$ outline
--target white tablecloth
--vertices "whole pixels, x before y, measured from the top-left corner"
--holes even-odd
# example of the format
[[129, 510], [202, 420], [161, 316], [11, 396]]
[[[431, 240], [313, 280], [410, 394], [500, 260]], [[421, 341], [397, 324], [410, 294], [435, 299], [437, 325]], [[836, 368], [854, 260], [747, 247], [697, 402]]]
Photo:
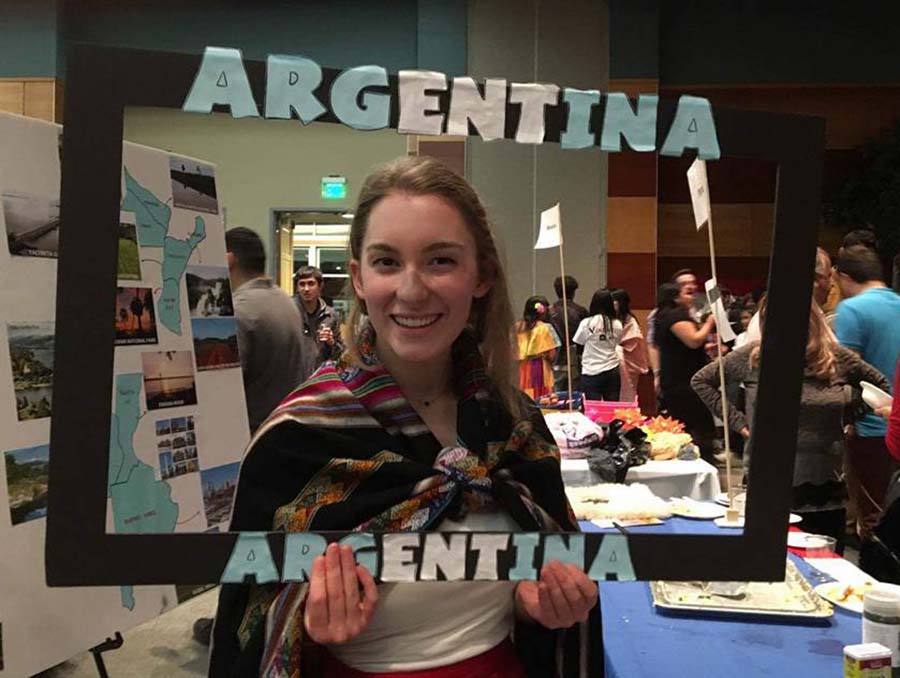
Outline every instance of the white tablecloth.
[[[713, 500], [721, 491], [717, 469], [706, 461], [699, 459], [692, 461], [673, 460], [659, 461], [649, 461], [643, 465], [630, 468], [625, 479], [626, 484], [639, 483], [646, 484], [656, 496], [665, 499], [684, 496], [701, 500]], [[590, 472], [586, 460], [562, 459], [562, 475], [566, 485], [589, 485], [598, 482]]]

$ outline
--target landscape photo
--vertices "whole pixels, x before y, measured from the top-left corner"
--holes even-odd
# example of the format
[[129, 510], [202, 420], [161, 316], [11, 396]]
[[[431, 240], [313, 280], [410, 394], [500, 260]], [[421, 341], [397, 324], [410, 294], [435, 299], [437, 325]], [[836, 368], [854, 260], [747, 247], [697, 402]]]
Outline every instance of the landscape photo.
[[58, 257], [58, 246], [60, 219], [59, 197], [26, 194], [4, 193], [2, 197], [7, 239], [10, 254], [16, 256], [49, 257], [54, 258]]
[[193, 341], [198, 371], [239, 367], [240, 363], [237, 336], [237, 326], [235, 318], [208, 318], [192, 320]]
[[186, 268], [185, 279], [191, 318], [211, 317], [233, 316], [234, 312], [230, 282], [227, 267], [191, 265]]
[[49, 417], [51, 413], [54, 355], [54, 322], [32, 322], [30, 323], [9, 323], [7, 327], [8, 339], [18, 420], [22, 421]]
[[138, 246], [135, 224], [131, 223], [120, 222], [119, 240], [118, 249], [118, 278], [125, 280], [141, 280], [140, 258], [140, 254]]
[[4, 457], [11, 521], [15, 525], [45, 517], [47, 512], [47, 498], [49, 459], [49, 444], [6, 451]]
[[152, 351], [142, 353], [142, 367], [147, 409], [152, 410], [197, 404], [197, 399], [193, 367], [193, 354], [189, 351]]
[[158, 338], [152, 288], [148, 287], [117, 287], [115, 324], [116, 330], [115, 345], [158, 344]]
[[169, 419], [164, 419], [156, 421], [156, 436], [167, 436], [172, 432], [171, 428], [171, 424]]
[[214, 525], [228, 521], [237, 482], [240, 461], [203, 470], [201, 474], [201, 483], [205, 513], [209, 525]]
[[218, 208], [214, 167], [208, 164], [182, 157], [170, 156], [170, 174], [174, 206], [207, 213], [218, 214]]

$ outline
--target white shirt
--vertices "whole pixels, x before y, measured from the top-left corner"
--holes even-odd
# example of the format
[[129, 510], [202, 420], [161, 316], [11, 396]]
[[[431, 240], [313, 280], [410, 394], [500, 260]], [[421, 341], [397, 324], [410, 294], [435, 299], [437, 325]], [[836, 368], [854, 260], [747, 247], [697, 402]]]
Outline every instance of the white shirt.
[[[357, 670], [371, 673], [386, 672], [419, 671], [460, 662], [493, 649], [511, 634], [514, 616], [514, 581], [448, 581], [432, 582], [420, 581], [415, 583], [387, 583], [378, 586], [379, 601], [370, 623], [362, 633], [347, 643], [328, 646], [329, 651], [343, 663]], [[504, 511], [468, 513], [462, 522], [444, 520], [439, 527], [443, 531], [475, 532], [484, 531], [517, 532], [522, 530]]]
[[[581, 321], [572, 341], [585, 347], [582, 356], [582, 374], [590, 376], [618, 368], [619, 360], [616, 350], [623, 332], [622, 323], [617, 319], [610, 321], [599, 315], [595, 315]], [[604, 331], [605, 326], [609, 331]]]

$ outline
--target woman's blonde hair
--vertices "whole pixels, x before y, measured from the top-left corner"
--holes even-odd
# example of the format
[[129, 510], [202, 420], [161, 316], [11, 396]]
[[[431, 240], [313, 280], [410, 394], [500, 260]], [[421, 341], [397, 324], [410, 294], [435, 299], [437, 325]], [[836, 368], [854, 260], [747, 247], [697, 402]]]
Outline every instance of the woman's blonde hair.
[[[437, 160], [426, 157], [402, 157], [377, 167], [366, 179], [360, 191], [350, 231], [351, 258], [361, 262], [363, 244], [371, 211], [380, 201], [392, 193], [399, 192], [415, 195], [437, 195], [453, 205], [462, 216], [475, 242], [479, 278], [493, 283], [484, 297], [473, 299], [469, 319], [469, 325], [478, 343], [488, 376], [506, 408], [516, 417], [521, 414], [521, 401], [515, 376], [513, 352], [510, 329], [514, 320], [510, 303], [506, 275], [484, 207], [476, 192], [464, 178]], [[364, 323], [367, 312], [364, 301], [358, 298], [351, 282], [348, 286], [351, 308], [344, 327], [345, 341], [351, 359], [359, 360], [355, 335]]]
[[[834, 350], [836, 339], [817, 303], [813, 300], [811, 304], [809, 319], [807, 344], [805, 356], [805, 375], [811, 377], [827, 381], [832, 379], [836, 373]], [[760, 328], [764, 329], [767, 301], [765, 295], [760, 301], [759, 309], [760, 321]], [[750, 362], [751, 367], [758, 365], [760, 349], [760, 344], [751, 351]]]

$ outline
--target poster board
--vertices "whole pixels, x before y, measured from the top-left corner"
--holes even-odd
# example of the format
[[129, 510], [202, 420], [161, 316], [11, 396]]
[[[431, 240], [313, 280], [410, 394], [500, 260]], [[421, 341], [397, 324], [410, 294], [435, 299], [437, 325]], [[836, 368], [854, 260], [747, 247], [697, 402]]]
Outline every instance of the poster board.
[[[109, 443], [109, 479], [103, 471], [82, 469], [108, 484], [107, 528], [111, 533], [196, 532], [219, 529], [227, 522], [239, 460], [249, 434], [230, 303], [222, 221], [215, 196], [215, 168], [209, 164], [132, 144], [123, 144], [123, 209], [117, 222], [119, 259], [115, 315], [116, 339], [112, 420], [117, 424]], [[44, 565], [51, 418], [57, 404], [53, 396], [56, 283], [59, 224], [61, 126], [0, 113], [0, 230], [5, 237], [0, 249], [0, 452], [5, 459], [0, 471], [0, 610], [3, 675], [22, 676], [39, 672], [177, 605], [183, 593], [173, 585], [47, 588]], [[147, 399], [158, 380], [158, 355], [178, 355], [191, 379], [194, 397]], [[113, 323], [112, 308], [103, 313]]]

